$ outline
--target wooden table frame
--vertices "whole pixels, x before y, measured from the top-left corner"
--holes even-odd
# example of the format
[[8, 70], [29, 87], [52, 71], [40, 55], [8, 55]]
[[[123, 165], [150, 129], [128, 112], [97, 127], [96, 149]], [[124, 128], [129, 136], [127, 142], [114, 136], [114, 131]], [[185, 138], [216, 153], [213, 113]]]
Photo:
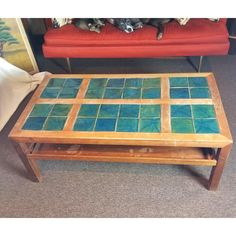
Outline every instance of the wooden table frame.
[[[36, 181], [40, 181], [40, 172], [35, 161], [36, 159], [82, 160], [124, 162], [159, 163], [160, 164], [176, 164], [197, 165], [212, 166], [208, 189], [212, 190], [216, 190], [222, 174], [225, 162], [230, 152], [232, 145], [232, 138], [217, 86], [214, 77], [212, 73], [172, 73], [170, 74], [88, 74], [54, 75], [49, 76], [41, 83], [12, 130], [9, 136], [13, 141], [17, 151], [25, 166]], [[89, 132], [73, 131], [73, 127], [77, 113], [81, 104], [161, 104], [161, 133], [137, 133], [115, 132]], [[84, 97], [88, 87], [90, 79], [103, 78], [156, 78], [161, 77], [161, 99], [85, 99]], [[214, 105], [220, 131], [220, 134], [189, 134], [171, 133], [170, 116], [170, 104], [210, 104]], [[63, 131], [30, 131], [21, 129], [27, 117], [36, 103], [47, 104], [54, 104], [56, 103], [73, 105]], [[169, 94], [169, 76], [176, 77], [185, 77], [202, 76], [207, 77], [212, 99], [170, 99]], [[72, 99], [43, 99], [39, 97], [46, 86], [50, 78], [83, 78], [83, 80], [76, 98]], [[65, 145], [65, 151], [52, 150], [55, 144]], [[67, 148], [71, 148], [67, 145], [79, 145], [77, 150], [69, 154]], [[144, 147], [151, 149], [146, 152], [141, 151]], [[205, 155], [201, 150], [205, 150]]]

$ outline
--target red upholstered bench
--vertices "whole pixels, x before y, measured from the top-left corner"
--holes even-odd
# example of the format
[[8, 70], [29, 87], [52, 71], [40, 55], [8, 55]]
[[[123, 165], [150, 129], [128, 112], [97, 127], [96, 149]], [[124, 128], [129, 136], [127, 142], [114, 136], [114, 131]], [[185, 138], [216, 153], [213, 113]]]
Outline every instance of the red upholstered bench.
[[229, 47], [228, 32], [226, 26], [226, 20], [222, 19], [217, 23], [211, 21], [207, 19], [191, 19], [186, 26], [180, 26], [175, 20], [165, 26], [163, 39], [159, 40], [156, 40], [156, 29], [150, 26], [146, 26], [142, 29], [138, 30], [133, 33], [129, 34], [120, 31], [112, 25], [108, 24], [103, 28], [100, 34], [94, 32], [84, 31], [77, 28], [73, 25], [67, 25], [57, 29], [49, 28], [44, 37], [43, 52], [45, 57], [50, 58], [152, 58], [161, 57], [184, 56], [227, 55]]

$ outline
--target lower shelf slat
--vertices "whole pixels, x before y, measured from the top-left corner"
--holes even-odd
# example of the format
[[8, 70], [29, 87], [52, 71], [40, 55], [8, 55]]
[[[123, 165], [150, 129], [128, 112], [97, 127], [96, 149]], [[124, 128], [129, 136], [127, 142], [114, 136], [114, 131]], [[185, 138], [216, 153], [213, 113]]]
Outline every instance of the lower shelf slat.
[[215, 166], [217, 161], [214, 158], [214, 150], [208, 148], [164, 147], [148, 147], [128, 146], [94, 145], [90, 145], [48, 144], [37, 144], [32, 153], [28, 154], [28, 157], [32, 159], [49, 160], [85, 160], [90, 161], [113, 162], [147, 163], [168, 164], [194, 165]]

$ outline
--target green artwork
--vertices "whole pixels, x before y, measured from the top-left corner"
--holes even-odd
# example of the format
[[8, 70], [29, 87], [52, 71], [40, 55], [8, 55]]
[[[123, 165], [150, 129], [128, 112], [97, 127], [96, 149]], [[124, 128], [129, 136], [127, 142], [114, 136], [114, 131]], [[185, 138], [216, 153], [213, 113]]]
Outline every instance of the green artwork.
[[32, 51], [24, 28], [22, 23], [20, 19], [16, 18], [0, 18], [0, 56], [10, 63], [30, 73], [33, 73], [38, 72], [38, 68]]
[[0, 57], [4, 57], [4, 45], [10, 45], [19, 44], [19, 41], [12, 35], [10, 31], [12, 29], [6, 25], [4, 21], [0, 18]]

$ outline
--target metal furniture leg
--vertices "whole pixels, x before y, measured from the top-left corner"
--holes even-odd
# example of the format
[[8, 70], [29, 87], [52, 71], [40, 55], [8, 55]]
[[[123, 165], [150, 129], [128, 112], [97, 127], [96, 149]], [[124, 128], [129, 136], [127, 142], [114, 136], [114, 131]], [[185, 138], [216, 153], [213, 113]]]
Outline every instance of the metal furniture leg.
[[70, 58], [66, 58], [66, 61], [69, 73], [72, 73], [71, 64], [70, 62]]
[[194, 64], [190, 57], [186, 57], [187, 61], [191, 64], [192, 68], [193, 66], [194, 68], [197, 72], [201, 72], [201, 70], [203, 63], [203, 56], [200, 56], [199, 61], [199, 63], [197, 67], [195, 64], [195, 62]]
[[201, 72], [201, 69], [203, 61], [203, 56], [200, 56], [199, 61], [198, 70], [196, 71]]

